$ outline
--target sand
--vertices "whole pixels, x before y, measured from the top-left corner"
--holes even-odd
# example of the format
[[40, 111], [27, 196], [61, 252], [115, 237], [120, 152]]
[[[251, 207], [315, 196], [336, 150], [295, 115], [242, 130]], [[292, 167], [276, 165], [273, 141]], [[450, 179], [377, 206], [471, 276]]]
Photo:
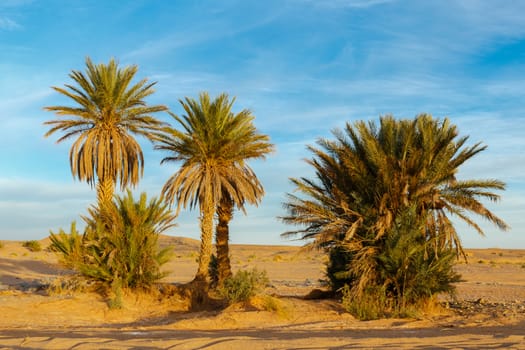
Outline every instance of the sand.
[[[246, 305], [234, 305], [222, 310], [188, 311], [188, 305], [176, 296], [125, 295], [123, 310], [110, 310], [105, 299], [96, 293], [47, 293], [45, 286], [72, 273], [59, 265], [56, 255], [48, 251], [32, 252], [22, 246], [21, 242], [4, 241], [0, 252], [0, 349], [251, 349], [353, 349], [357, 348], [458, 349], [502, 348], [525, 349], [525, 250], [468, 250], [469, 263], [458, 262], [456, 268], [465, 280], [457, 284], [457, 300], [450, 300], [443, 295], [443, 308], [416, 319], [392, 319], [360, 322], [344, 311], [336, 300], [306, 300], [302, 297], [315, 288], [322, 288], [324, 255], [318, 252], [304, 252], [300, 247], [232, 245], [232, 265], [234, 270], [256, 268], [267, 271], [271, 283], [265, 292], [272, 297], [275, 308], [268, 311], [262, 305], [266, 299], [260, 299]], [[190, 239], [165, 237], [162, 243], [174, 245], [174, 258], [165, 268], [170, 273], [163, 282], [167, 284], [180, 284], [190, 281], [195, 272], [198, 243]], [[45, 248], [50, 242], [44, 239], [41, 243]]]

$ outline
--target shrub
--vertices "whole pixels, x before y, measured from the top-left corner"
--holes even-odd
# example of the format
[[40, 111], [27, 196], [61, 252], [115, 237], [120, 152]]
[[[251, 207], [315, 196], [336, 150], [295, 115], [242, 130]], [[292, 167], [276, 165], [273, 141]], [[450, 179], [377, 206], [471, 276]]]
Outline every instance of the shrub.
[[349, 272], [354, 278], [354, 282], [343, 288], [343, 303], [349, 312], [361, 319], [371, 319], [387, 316], [406, 317], [414, 314], [420, 305], [426, 305], [437, 293], [448, 293], [453, 294], [455, 290], [453, 283], [460, 281], [460, 276], [452, 269], [456, 255], [453, 249], [442, 249], [436, 250], [421, 233], [421, 227], [412, 207], [400, 214], [389, 234], [383, 239], [380, 248], [374, 247], [367, 249], [362, 249], [362, 254], [356, 254], [355, 259], [350, 263]]
[[75, 223], [71, 224], [70, 234], [65, 233], [61, 228], [58, 234], [51, 233], [52, 250], [62, 255], [65, 264], [79, 272], [85, 277], [101, 282], [112, 291], [115, 297], [110, 303], [116, 308], [120, 303], [122, 288], [147, 288], [165, 276], [159, 269], [169, 260], [171, 253], [171, 247], [160, 249], [158, 243], [159, 235], [174, 226], [175, 217], [164, 202], [155, 198], [148, 202], [146, 194], [142, 193], [137, 203], [129, 190], [126, 196], [116, 198], [112, 206], [107, 207], [103, 214], [97, 207], [93, 207], [88, 210], [88, 216], [82, 217], [87, 224], [83, 236], [78, 233]]
[[269, 311], [275, 313], [281, 317], [285, 318], [289, 318], [290, 316], [290, 311], [286, 306], [286, 305], [281, 302], [282, 301], [277, 298], [269, 295], [264, 295], [262, 299], [263, 303], [263, 306], [262, 304], [264, 310]]
[[348, 271], [348, 266], [352, 260], [353, 254], [347, 249], [341, 245], [336, 245], [328, 251], [328, 261], [326, 264], [326, 275], [328, 284], [334, 292], [335, 291], [339, 290], [345, 286], [351, 284], [353, 279]]
[[50, 234], [51, 245], [49, 247], [51, 251], [58, 253], [62, 255], [62, 262], [66, 267], [74, 269], [79, 267], [84, 261], [85, 252], [83, 242], [83, 236], [76, 230], [76, 222], [72, 222], [69, 235], [62, 229], [60, 229], [57, 235], [51, 231]]
[[47, 293], [50, 295], [60, 295], [69, 294], [77, 292], [87, 292], [94, 291], [96, 286], [92, 282], [92, 281], [78, 275], [64, 275], [51, 280], [46, 289]]
[[301, 228], [285, 232], [284, 236], [299, 236], [311, 246], [325, 250], [330, 255], [326, 273], [333, 289], [346, 285], [351, 296], [357, 300], [375, 302], [374, 296], [380, 292], [386, 301], [384, 314], [391, 312], [398, 313], [432, 299], [434, 294], [453, 291], [453, 283], [459, 279], [452, 269], [453, 254], [466, 256], [451, 217], [459, 218], [484, 235], [470, 214], [487, 219], [503, 231], [509, 226], [482, 204], [484, 200], [497, 201], [500, 197], [496, 192], [505, 189], [505, 184], [497, 180], [461, 180], [456, 178], [459, 166], [486, 148], [480, 143], [465, 148], [468, 137], [460, 137], [457, 128], [447, 119], [442, 120], [423, 114], [413, 119], [396, 120], [393, 116], [382, 116], [379, 123], [360, 121], [333, 132], [336, 140], [318, 139], [317, 146], [308, 147], [314, 156], [305, 161], [314, 168], [315, 178], [291, 178], [296, 188], [293, 194], [287, 194], [287, 202], [283, 204], [288, 214], [280, 218], [286, 223], [296, 225]]
[[158, 241], [159, 235], [174, 226], [175, 217], [170, 211], [166, 204], [155, 198], [148, 203], [145, 193], [141, 194], [139, 201], [136, 203], [129, 189], [125, 197], [116, 197], [113, 207], [106, 208], [103, 215], [98, 208], [94, 207], [89, 210], [90, 217], [84, 217], [87, 225], [84, 237], [85, 261], [79, 266], [81, 274], [103, 282], [111, 286], [118, 286], [115, 292], [122, 288], [147, 288], [166, 275], [160, 272], [161, 266], [169, 260], [172, 250], [170, 246], [159, 250]]
[[248, 301], [248, 299], [254, 296], [268, 284], [269, 280], [265, 271], [259, 271], [255, 268], [250, 271], [239, 270], [231, 277], [226, 279], [223, 284], [218, 290], [220, 296], [226, 299], [230, 304], [238, 302], [243, 302]]
[[416, 304], [439, 293], [453, 293], [455, 289], [453, 283], [460, 281], [460, 276], [453, 269], [454, 261], [456, 254], [454, 250], [445, 248], [436, 250], [431, 244], [421, 233], [421, 226], [417, 223], [414, 209], [409, 209], [400, 215], [391, 233], [387, 238], [382, 252], [377, 256], [380, 279], [383, 285], [388, 286], [388, 290], [393, 296], [397, 305], [403, 308], [408, 304]]
[[22, 246], [26, 248], [32, 252], [38, 252], [42, 250], [42, 248], [40, 242], [35, 240], [30, 240], [22, 243]]
[[342, 297], [341, 302], [346, 311], [352, 314], [352, 315], [360, 320], [373, 320], [385, 316], [385, 311], [389, 309], [389, 305], [383, 288], [377, 287], [367, 287], [361, 294], [357, 295], [354, 292], [347, 284], [341, 289]]

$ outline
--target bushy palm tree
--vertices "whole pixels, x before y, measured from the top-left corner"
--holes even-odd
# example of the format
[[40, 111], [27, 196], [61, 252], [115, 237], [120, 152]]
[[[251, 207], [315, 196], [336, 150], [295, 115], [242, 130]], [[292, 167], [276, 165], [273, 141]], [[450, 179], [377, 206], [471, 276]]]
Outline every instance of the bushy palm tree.
[[481, 199], [496, 201], [501, 197], [492, 191], [505, 189], [505, 184], [497, 180], [459, 180], [456, 175], [460, 166], [487, 147], [478, 143], [466, 148], [467, 137], [459, 137], [457, 129], [448, 119], [440, 120], [427, 115], [420, 115], [412, 120], [397, 120], [390, 116], [381, 117], [379, 127], [373, 122], [357, 122], [353, 125], [347, 123], [344, 131], [334, 130], [335, 140], [318, 139], [319, 148], [309, 146], [314, 158], [307, 161], [316, 171], [316, 179], [301, 178], [292, 180], [301, 196], [288, 194], [285, 206], [289, 214], [281, 218], [286, 223], [303, 226], [297, 230], [288, 232], [283, 235], [299, 235], [315, 246], [327, 249], [330, 254], [329, 273], [334, 289], [346, 283], [361, 292], [371, 283], [375, 283], [383, 267], [378, 256], [392, 240], [397, 219], [412, 206], [416, 217], [413, 222], [423, 222], [420, 231], [427, 259], [430, 254], [447, 256], [451, 248], [459, 254], [463, 252], [461, 241], [450, 218], [458, 217], [483, 235], [482, 230], [467, 213], [476, 214], [487, 219], [503, 230], [508, 226], [482, 204]]
[[158, 242], [159, 236], [175, 225], [175, 217], [165, 202], [161, 199], [153, 198], [148, 201], [145, 193], [141, 194], [139, 199], [135, 200], [129, 189], [125, 196], [116, 196], [109, 206], [105, 205], [103, 214], [98, 206], [92, 206], [88, 211], [88, 215], [83, 217], [86, 224], [85, 232], [82, 236], [76, 229], [76, 225], [73, 223], [69, 234], [60, 229], [58, 234], [51, 233], [51, 249], [61, 254], [67, 266], [76, 270], [85, 276], [102, 282], [109, 286], [118, 286], [118, 288], [147, 288], [164, 276], [160, 269], [162, 265], [168, 261], [171, 253], [171, 248], [160, 249]]
[[147, 288], [164, 276], [159, 268], [168, 261], [171, 253], [171, 248], [160, 249], [158, 243], [159, 236], [174, 226], [175, 216], [163, 200], [155, 198], [148, 201], [145, 193], [141, 194], [139, 200], [135, 200], [130, 190], [127, 190], [127, 194], [123, 196], [116, 196], [111, 206], [105, 208], [104, 213], [96, 206], [89, 209], [89, 216], [83, 217], [87, 225], [84, 237], [85, 262], [80, 265], [80, 271], [87, 276], [111, 284], [117, 282], [121, 288]]
[[[201, 241], [198, 269], [195, 280], [208, 280], [208, 267], [212, 253], [213, 221], [214, 214], [217, 210], [222, 227], [231, 219], [234, 205], [244, 210], [244, 203], [257, 204], [263, 194], [263, 188], [252, 170], [244, 161], [253, 158], [264, 158], [265, 154], [272, 150], [272, 145], [268, 143], [268, 137], [257, 133], [253, 123], [254, 118], [250, 111], [244, 110], [238, 113], [232, 113], [234, 99], [230, 100], [227, 94], [221, 94], [212, 101], [207, 93], [201, 93], [198, 100], [187, 98], [180, 102], [186, 114], [181, 117], [171, 114], [182, 127], [182, 131], [169, 127], [156, 136], [156, 149], [167, 151], [171, 154], [163, 159], [162, 163], [176, 161], [182, 162], [180, 169], [168, 179], [162, 191], [167, 201], [171, 203], [177, 201], [177, 211], [188, 206], [192, 209], [198, 206], [200, 211]], [[223, 267], [224, 235], [227, 245], [227, 229], [219, 232], [220, 249], [221, 257], [217, 262]]]
[[55, 112], [60, 119], [44, 122], [52, 128], [44, 135], [47, 137], [60, 130], [65, 134], [56, 141], [59, 143], [69, 139], [76, 138], [69, 153], [70, 165], [73, 177], [97, 187], [97, 197], [99, 205], [111, 202], [115, 185], [119, 182], [122, 189], [129, 185], [136, 185], [143, 172], [144, 161], [141, 147], [132, 135], [139, 135], [152, 138], [151, 132], [164, 125], [152, 116], [153, 113], [168, 110], [164, 105], [147, 105], [144, 99], [152, 94], [155, 83], [150, 83], [145, 79], [132, 83], [139, 67], [134, 65], [120, 68], [115, 60], [111, 59], [108, 64], [94, 64], [88, 56], [86, 60], [86, 73], [74, 70], [69, 75], [75, 85], [65, 84], [65, 88], [53, 87], [55, 91], [71, 99], [75, 106], [56, 106], [44, 107], [48, 111]]

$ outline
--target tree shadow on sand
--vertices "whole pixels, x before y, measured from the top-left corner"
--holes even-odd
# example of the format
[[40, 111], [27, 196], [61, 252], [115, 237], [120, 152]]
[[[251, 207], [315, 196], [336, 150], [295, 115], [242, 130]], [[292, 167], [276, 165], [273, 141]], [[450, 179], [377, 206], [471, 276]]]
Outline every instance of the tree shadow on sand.
[[73, 271], [64, 269], [52, 264], [43, 261], [33, 260], [19, 260], [0, 258], [0, 285], [12, 289], [27, 291], [28, 290], [39, 290], [45, 288], [51, 279], [53, 279], [61, 275], [68, 275], [73, 273]]
[[184, 346], [195, 349], [234, 348], [239, 345], [250, 346], [254, 349], [264, 346], [279, 349], [326, 349], [328, 344], [330, 349], [346, 349], [351, 348], [387, 346], [391, 348], [430, 349], [460, 348], [465, 349], [519, 348], [525, 340], [525, 321], [513, 325], [464, 327], [439, 327], [412, 329], [391, 328], [387, 329], [370, 328], [348, 329], [321, 329], [315, 323], [257, 329], [213, 330], [188, 330], [135, 327], [131, 324], [96, 328], [87, 328], [39, 330], [11, 329], [0, 332], [0, 345], [15, 347], [19, 346], [25, 349], [36, 349], [57, 344], [67, 345], [71, 349], [89, 347], [117, 348], [128, 349], [155, 349], [160, 347], [168, 349]]

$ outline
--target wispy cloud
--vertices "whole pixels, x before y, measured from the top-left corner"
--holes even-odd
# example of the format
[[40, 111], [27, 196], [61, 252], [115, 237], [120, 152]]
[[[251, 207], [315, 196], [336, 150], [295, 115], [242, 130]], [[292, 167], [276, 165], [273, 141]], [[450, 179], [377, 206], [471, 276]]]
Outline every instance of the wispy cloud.
[[85, 213], [88, 206], [94, 199], [94, 193], [89, 192], [89, 187], [74, 183], [68, 184], [18, 178], [0, 178], [0, 220], [2, 224], [0, 228], [0, 237], [9, 237], [16, 239], [42, 238], [47, 235], [49, 229], [56, 230], [60, 227], [68, 228], [69, 223], [75, 220], [80, 221], [79, 215]]
[[525, 18], [525, 3], [521, 2], [497, 2], [477, 0], [456, 1], [458, 8], [464, 10], [460, 14], [464, 22], [470, 27], [481, 33], [493, 35], [512, 37], [518, 37], [525, 34], [525, 27], [522, 25]]
[[165, 101], [165, 103], [178, 104], [177, 99], [182, 98], [185, 96], [196, 98], [198, 93], [203, 90], [203, 87], [212, 94], [221, 89], [226, 81], [226, 77], [216, 73], [210, 73], [187, 70], [173, 70], [167, 73], [158, 72], [148, 77], [153, 81], [158, 81], [156, 96], [158, 98], [168, 97], [174, 100], [170, 101]]
[[123, 54], [123, 58], [127, 60], [141, 58], [158, 56], [187, 46], [196, 44], [198, 42], [206, 39], [206, 36], [199, 34], [190, 34], [178, 33], [171, 35], [165, 36], [159, 39], [148, 41], [137, 48]]
[[0, 3], [0, 8], [4, 8], [17, 7], [26, 5], [30, 4], [34, 2], [34, 0], [2, 0]]
[[22, 27], [20, 24], [13, 20], [9, 18], [5, 17], [0, 17], [0, 30], [14, 30], [22, 28]]
[[[254, 112], [257, 129], [269, 134], [278, 151], [263, 162], [254, 162], [253, 166], [264, 185], [267, 194], [259, 208], [249, 209], [249, 218], [236, 217], [232, 233], [235, 242], [280, 242], [279, 233], [285, 229], [274, 217], [282, 214], [281, 204], [286, 192], [294, 191], [287, 177], [314, 176], [303, 159], [311, 156], [305, 148], [319, 137], [332, 137], [330, 130], [356, 120], [377, 120], [379, 115], [390, 113], [397, 117], [410, 118], [423, 111], [438, 117], [448, 116], [460, 128], [460, 135], [470, 135], [469, 145], [481, 140], [489, 147], [465, 166], [460, 175], [469, 178], [499, 178], [510, 184], [502, 203], [495, 208], [515, 228], [525, 224], [517, 208], [522, 208], [525, 189], [523, 182], [525, 111], [522, 97], [525, 90], [522, 62], [518, 49], [525, 38], [525, 3], [464, 0], [451, 1], [385, 0], [271, 0], [259, 3], [237, 0], [198, 2], [154, 2], [143, 0], [125, 1], [126, 6], [108, 4], [105, 19], [100, 26], [89, 25], [81, 20], [99, 15], [100, 7], [91, 2], [80, 5], [52, 1], [44, 6], [41, 1], [25, 8], [32, 1], [20, 0], [0, 0], [0, 31], [5, 34], [0, 49], [8, 54], [0, 58], [0, 141], [1, 155], [0, 206], [1, 235], [15, 238], [19, 233], [37, 238], [47, 233], [47, 229], [66, 225], [94, 201], [95, 195], [86, 184], [73, 182], [68, 161], [69, 144], [54, 145], [54, 139], [44, 139], [42, 121], [52, 119], [53, 115], [42, 110], [43, 106], [67, 103], [48, 87], [70, 82], [67, 76], [71, 68], [82, 66], [83, 55], [116, 55], [123, 64], [136, 63], [140, 68], [138, 75], [159, 83], [148, 102], [166, 104], [176, 113], [182, 113], [177, 99], [196, 96], [204, 89], [213, 95], [224, 91], [237, 98], [235, 109], [249, 108]], [[145, 142], [146, 172], [137, 190], [159, 195], [163, 184], [178, 168], [177, 164], [159, 166], [162, 155]], [[190, 212], [179, 217], [175, 234], [189, 234], [198, 239], [198, 213]], [[58, 13], [79, 25], [67, 31], [56, 17]], [[524, 238], [509, 235], [513, 243], [525, 244]], [[467, 247], [477, 240], [467, 235], [465, 241]], [[173, 122], [166, 114], [158, 117]], [[248, 231], [257, 237], [243, 236]], [[77, 44], [71, 38], [81, 38]]]
[[34, 91], [27, 90], [23, 95], [22, 93], [11, 96], [4, 97], [0, 102], [0, 110], [6, 111], [7, 110], [17, 108], [19, 111], [21, 106], [34, 105], [32, 104], [42, 103], [51, 95], [56, 94], [49, 88], [40, 90]]
[[24, 28], [21, 24], [10, 16], [5, 14], [7, 11], [9, 14], [12, 12], [16, 13], [17, 9], [29, 4], [33, 2], [33, 0], [2, 0], [0, 3], [0, 10], [3, 10], [4, 13], [0, 16], [0, 30], [9, 31], [18, 30]]
[[321, 7], [333, 9], [336, 8], [353, 8], [362, 9], [384, 4], [391, 3], [398, 0], [332, 0], [328, 1], [308, 0], [293, 0], [295, 1], [299, 1], [310, 4], [317, 7]]
[[[266, 13], [253, 13], [240, 16], [237, 21], [232, 21], [227, 17], [223, 16], [225, 9], [219, 10], [211, 7], [205, 11], [198, 14], [202, 18], [198, 21], [183, 22], [183, 26], [178, 29], [176, 25], [171, 31], [157, 39], [148, 41], [136, 48], [123, 54], [124, 59], [154, 58], [169, 52], [174, 53], [178, 49], [198, 46], [207, 43], [213, 43], [225, 38], [229, 38], [265, 25], [271, 22], [276, 18], [280, 16], [280, 11], [269, 11], [266, 8]], [[238, 11], [234, 5], [232, 9]]]

